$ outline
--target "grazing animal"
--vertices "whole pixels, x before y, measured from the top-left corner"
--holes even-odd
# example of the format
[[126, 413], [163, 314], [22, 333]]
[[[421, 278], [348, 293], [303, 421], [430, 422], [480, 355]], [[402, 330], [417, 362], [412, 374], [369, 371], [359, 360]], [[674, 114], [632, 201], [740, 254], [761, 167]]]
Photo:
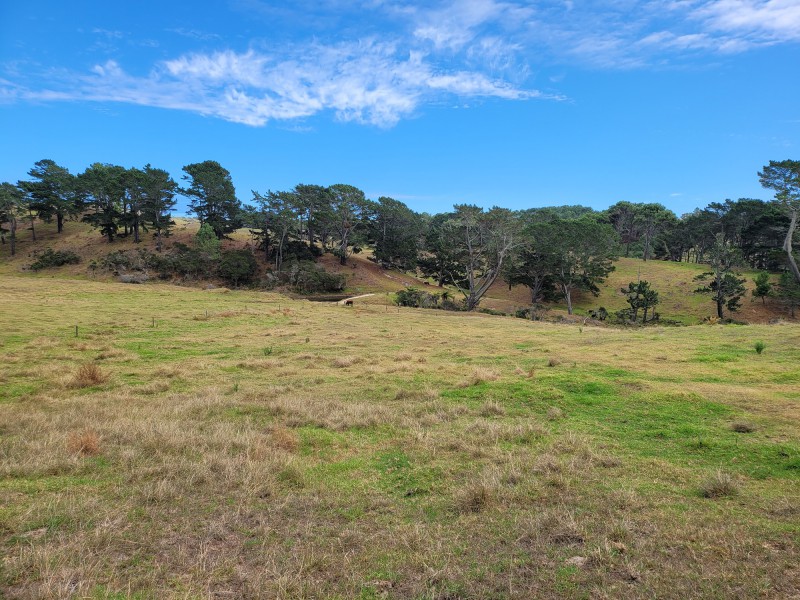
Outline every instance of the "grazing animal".
[[344, 306], [353, 306], [353, 300], [345, 300]]

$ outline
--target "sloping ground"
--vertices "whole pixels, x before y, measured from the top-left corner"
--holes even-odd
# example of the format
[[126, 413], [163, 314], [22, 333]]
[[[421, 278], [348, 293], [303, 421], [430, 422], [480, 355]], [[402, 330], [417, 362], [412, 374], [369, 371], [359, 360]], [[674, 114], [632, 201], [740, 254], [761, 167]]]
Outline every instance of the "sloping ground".
[[[29, 229], [24, 229], [21, 223], [17, 233], [17, 255], [11, 258], [8, 243], [0, 247], [0, 274], [6, 274], [23, 272], [34, 260], [34, 254], [49, 248], [56, 250], [70, 250], [82, 258], [78, 265], [66, 265], [55, 270], [45, 270], [37, 274], [31, 272], [33, 276], [48, 277], [55, 275], [82, 278], [90, 277], [88, 267], [92, 260], [98, 260], [112, 251], [140, 249], [156, 252], [156, 244], [152, 234], [142, 232], [140, 244], [134, 244], [132, 236], [126, 237], [118, 237], [111, 244], [95, 230], [86, 224], [75, 221], [65, 221], [63, 234], [58, 234], [54, 223], [42, 223], [37, 221], [35, 225], [37, 239], [34, 243]], [[177, 218], [175, 228], [171, 236], [163, 241], [164, 251], [168, 251], [176, 242], [190, 244], [198, 228], [198, 223], [195, 219]], [[101, 279], [105, 274], [97, 274]]]
[[[574, 293], [573, 303], [577, 314], [584, 315], [590, 310], [603, 306], [611, 312], [627, 307], [621, 288], [640, 277], [648, 282], [659, 292], [661, 302], [656, 310], [665, 318], [678, 320], [688, 324], [700, 322], [706, 317], [715, 315], [715, 307], [709, 296], [693, 293], [699, 284], [692, 279], [707, 269], [704, 265], [620, 258], [615, 264], [616, 269], [602, 286], [600, 296], [595, 298], [589, 294]], [[62, 277], [110, 279], [107, 273], [92, 273], [87, 265], [113, 251], [140, 248], [155, 252], [155, 242], [151, 234], [143, 233], [141, 244], [134, 244], [131, 238], [119, 238], [110, 245], [97, 231], [80, 222], [67, 222], [61, 235], [56, 234], [54, 224], [36, 223], [38, 242], [32, 242], [30, 232], [22, 229], [18, 234], [18, 253], [14, 259], [9, 258], [9, 245], [0, 246], [0, 274], [20, 273], [33, 261], [33, 252], [48, 248], [72, 250], [82, 257], [81, 263], [33, 274], [38, 277]], [[369, 259], [371, 252], [367, 250], [348, 258], [346, 265], [340, 265], [335, 255], [325, 254], [318, 263], [331, 272], [344, 274], [347, 279], [346, 293], [353, 295], [372, 293], [376, 296], [362, 299], [359, 303], [384, 304], [391, 300], [386, 295], [411, 286], [437, 293], [443, 291], [434, 285], [426, 286], [424, 280], [396, 271], [387, 271]], [[521, 285], [510, 288], [505, 282], [498, 280], [481, 303], [481, 307], [494, 309], [513, 314], [516, 309], [530, 306], [529, 291]], [[766, 323], [779, 319], [790, 320], [788, 312], [775, 301], [769, 299], [765, 306], [748, 292], [739, 311], [728, 315], [737, 320], [755, 323]], [[173, 235], [164, 241], [165, 251], [179, 242], [190, 244], [199, 225], [195, 219], [176, 219], [177, 225]], [[254, 247], [254, 242], [245, 228], [223, 242], [223, 247]], [[566, 315], [564, 303], [553, 303], [550, 316]], [[744, 271], [748, 289], [752, 290], [755, 272]], [[447, 288], [455, 299], [462, 295], [454, 288]]]
[[[600, 295], [596, 297], [585, 293], [574, 294], [573, 303], [577, 314], [585, 314], [590, 309], [596, 309], [603, 306], [610, 312], [629, 307], [620, 289], [640, 279], [650, 282], [652, 288], [659, 292], [660, 300], [657, 310], [663, 317], [682, 321], [686, 323], [697, 323], [709, 316], [716, 316], [716, 308], [709, 295], [698, 294], [693, 291], [703, 283], [694, 281], [694, 277], [708, 270], [708, 265], [659, 261], [645, 261], [629, 258], [622, 258], [615, 262], [615, 270], [601, 287]], [[766, 323], [776, 319], [790, 320], [789, 313], [774, 300], [768, 300], [764, 306], [761, 300], [752, 297], [753, 282], [756, 272], [745, 269], [741, 274], [746, 280], [747, 294], [743, 299], [740, 311], [725, 314], [734, 319], [754, 323]], [[498, 281], [489, 291], [489, 298], [482, 305], [510, 312], [517, 307], [531, 305], [527, 288], [517, 287], [509, 290], [508, 285]], [[560, 311], [565, 310], [565, 305], [557, 303], [552, 307]]]

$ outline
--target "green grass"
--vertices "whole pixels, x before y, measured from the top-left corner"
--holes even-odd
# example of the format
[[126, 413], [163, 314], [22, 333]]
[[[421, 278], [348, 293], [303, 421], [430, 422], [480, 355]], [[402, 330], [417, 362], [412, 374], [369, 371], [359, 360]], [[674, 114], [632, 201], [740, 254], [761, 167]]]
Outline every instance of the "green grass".
[[[800, 585], [795, 567], [800, 560], [800, 436], [797, 397], [800, 331], [796, 325], [735, 327], [713, 326], [627, 330], [533, 323], [523, 320], [364, 305], [356, 311], [255, 292], [223, 293], [158, 285], [133, 286], [7, 276], [0, 278], [0, 344], [5, 354], [0, 399], [0, 594], [10, 598], [62, 597], [145, 598], [227, 597], [334, 598], [790, 597]], [[701, 493], [702, 483], [719, 470], [735, 484], [736, 494], [707, 498]], [[109, 380], [80, 389], [69, 384], [79, 365], [96, 363]], [[99, 454], [87, 457], [69, 450], [69, 436], [89, 431], [99, 440]], [[758, 356], [753, 349], [753, 339], [763, 340], [768, 350]], [[754, 425], [746, 434], [733, 430], [737, 421]], [[588, 559], [581, 567], [567, 562], [576, 556]]]

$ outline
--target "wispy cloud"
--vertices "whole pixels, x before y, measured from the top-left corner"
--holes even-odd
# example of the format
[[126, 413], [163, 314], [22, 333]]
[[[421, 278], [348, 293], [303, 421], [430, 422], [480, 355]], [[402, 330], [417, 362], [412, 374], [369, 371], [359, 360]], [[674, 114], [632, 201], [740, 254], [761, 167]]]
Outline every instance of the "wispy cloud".
[[558, 86], [565, 67], [575, 64], [604, 69], [631, 69], [677, 63], [703, 55], [715, 59], [765, 45], [800, 42], [800, 3], [796, 0], [541, 0], [535, 3], [512, 0], [302, 0], [287, 5], [255, 0], [230, 0], [232, 6], [255, 21], [281, 22], [280, 30], [295, 31], [278, 41], [253, 38], [246, 42], [248, 50], [233, 51], [222, 36], [187, 27], [167, 30], [172, 34], [204, 43], [216, 51], [184, 53], [151, 65], [122, 65], [112, 43], [132, 36], [115, 30], [95, 29], [91, 33], [108, 44], [104, 56], [90, 72], [51, 69], [21, 74], [5, 68], [6, 81], [0, 81], [0, 100], [119, 102], [188, 111], [255, 126], [274, 121], [292, 121], [328, 112], [341, 120], [389, 127], [419, 111], [427, 103], [445, 100], [460, 107], [482, 97], [516, 101], [563, 98], [557, 93], [530, 88], [531, 74], [547, 65], [562, 73], [542, 78]]
[[9, 93], [25, 99], [110, 101], [190, 111], [258, 127], [272, 120], [289, 120], [308, 117], [324, 111], [333, 111], [338, 119], [387, 127], [414, 113], [422, 103], [445, 95], [522, 100], [536, 98], [559, 98], [534, 90], [518, 88], [505, 81], [493, 79], [482, 73], [465, 70], [442, 70], [435, 67], [421, 51], [403, 53], [394, 44], [369, 41], [329, 46], [318, 44], [288, 57], [263, 54], [252, 50], [242, 53], [223, 51], [210, 54], [189, 54], [161, 63], [146, 77], [131, 76], [115, 60], [96, 65], [90, 73], [77, 78], [67, 73], [51, 82], [57, 85], [44, 90], [12, 88]]

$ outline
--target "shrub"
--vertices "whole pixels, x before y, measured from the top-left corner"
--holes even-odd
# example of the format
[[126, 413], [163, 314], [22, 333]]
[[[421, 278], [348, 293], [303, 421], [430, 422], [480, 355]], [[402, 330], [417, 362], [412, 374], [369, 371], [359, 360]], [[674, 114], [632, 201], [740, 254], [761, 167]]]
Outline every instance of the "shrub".
[[765, 343], [762, 341], [756, 341], [754, 345], [754, 350], [755, 348], [756, 353], [760, 355], [766, 347]]
[[434, 308], [438, 307], [441, 296], [438, 294], [432, 294], [413, 287], [397, 291], [395, 295], [395, 301], [399, 306], [429, 308]]
[[218, 275], [236, 287], [241, 283], [247, 283], [251, 281], [257, 272], [258, 266], [256, 259], [251, 250], [247, 249], [224, 251], [219, 262], [218, 271]]
[[307, 261], [301, 261], [299, 262], [293, 262], [290, 266], [288, 274], [288, 282], [295, 292], [303, 294], [308, 294], [324, 292], [338, 292], [344, 289], [346, 282], [346, 278], [342, 275], [331, 274], [315, 264]]
[[80, 262], [80, 257], [76, 254], [70, 251], [56, 251], [51, 248], [46, 248], [41, 254], [37, 256], [35, 261], [30, 265], [30, 269], [36, 271], [47, 268], [52, 268], [62, 266], [68, 264], [76, 264]]

